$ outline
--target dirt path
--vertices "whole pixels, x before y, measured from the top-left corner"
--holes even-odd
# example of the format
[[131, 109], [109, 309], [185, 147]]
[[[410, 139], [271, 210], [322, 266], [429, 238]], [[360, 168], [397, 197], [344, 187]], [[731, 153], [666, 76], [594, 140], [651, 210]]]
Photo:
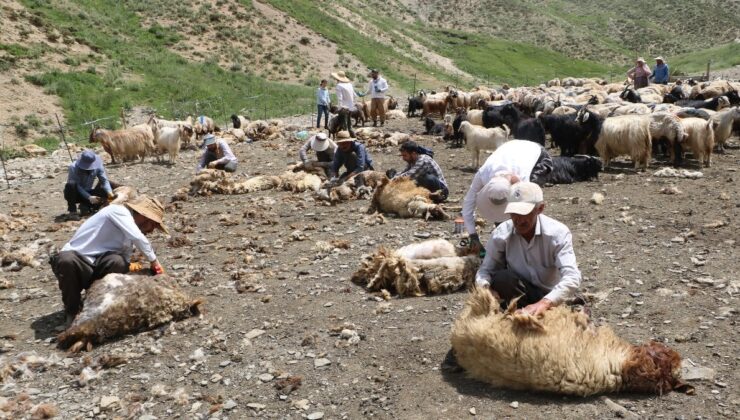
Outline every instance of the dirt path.
[[[129, 363], [101, 371], [101, 376], [80, 387], [79, 377], [88, 356], [69, 356], [54, 348], [54, 329], [62, 319], [60, 294], [42, 252], [38, 253], [39, 267], [0, 272], [14, 287], [0, 291], [0, 365], [29, 350], [54, 361], [43, 370], [3, 380], [0, 405], [28, 396], [31, 405], [49, 401], [59, 409], [60, 418], [85, 418], [99, 415], [142, 418], [205, 417], [230, 418], [263, 417], [358, 418], [467, 418], [471, 409], [484, 418], [612, 418], [612, 410], [599, 398], [574, 398], [495, 389], [459, 375], [441, 374], [439, 366], [449, 348], [449, 330], [466, 297], [465, 293], [383, 301], [348, 281], [363, 255], [382, 245], [394, 247], [419, 240], [413, 234], [422, 233], [457, 241], [451, 223], [388, 217], [386, 225], [365, 225], [366, 200], [355, 201], [324, 207], [309, 194], [267, 191], [248, 195], [199, 197], [170, 208], [166, 218], [175, 236], [188, 238], [190, 245], [174, 248], [161, 233], [151, 237], [159, 258], [189, 294], [206, 298], [205, 315], [96, 347], [89, 356], [120, 355]], [[657, 339], [676, 349], [685, 359], [716, 371], [715, 379], [696, 383], [696, 396], [671, 393], [663, 396], [613, 395], [608, 397], [642, 418], [737, 418], [740, 413], [737, 311], [740, 290], [737, 247], [740, 153], [731, 148], [696, 180], [655, 178], [652, 174], [660, 165], [654, 161], [647, 174], [611, 169], [597, 181], [546, 188], [547, 213], [571, 227], [585, 292], [592, 297], [592, 317], [634, 343]], [[2, 232], [3, 245], [22, 246], [41, 238], [61, 247], [79, 223], [58, 224], [55, 219], [65, 208], [61, 192], [68, 160], [62, 150], [52, 158], [10, 161], [13, 189], [0, 185], [0, 211], [33, 221], [26, 230]], [[150, 162], [108, 166], [110, 177], [166, 200], [192, 177], [197, 153], [185, 151], [174, 167]], [[299, 142], [235, 144], [240, 163], [236, 176], [276, 173], [295, 160]], [[451, 187], [450, 207], [458, 206], [473, 174], [462, 170], [471, 159], [465, 150], [448, 148], [424, 135], [417, 139], [433, 149]], [[371, 151], [378, 169], [403, 167], [395, 149]], [[234, 277], [253, 272], [258, 292], [239, 294], [233, 288]], [[302, 385], [290, 394], [276, 390], [276, 380], [292, 375], [301, 376]], [[363, 339], [350, 347], [334, 331], [350, 323]], [[416, 120], [390, 121], [385, 130], [418, 131], [422, 125]], [[318, 251], [316, 241], [349, 240], [348, 250]], [[607, 196], [603, 205], [589, 204], [592, 193], [601, 191]], [[660, 194], [662, 188], [673, 184], [683, 193], [676, 195]], [[305, 240], [291, 240], [294, 231], [301, 232]]]

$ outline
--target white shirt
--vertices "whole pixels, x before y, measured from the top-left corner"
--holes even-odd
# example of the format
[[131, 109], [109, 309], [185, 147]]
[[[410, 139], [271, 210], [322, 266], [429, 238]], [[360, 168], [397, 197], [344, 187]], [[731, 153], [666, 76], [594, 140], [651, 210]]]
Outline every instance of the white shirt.
[[[371, 98], [376, 99], [380, 98], [381, 99], [385, 99], [385, 93], [389, 87], [386, 80], [378, 75], [378, 79], [371, 79], [368, 84], [368, 89], [366, 93], [370, 95]], [[377, 86], [377, 89], [380, 91], [375, 91]]]
[[581, 278], [572, 244], [572, 235], [567, 226], [541, 213], [538, 217], [534, 237], [528, 242], [515, 231], [511, 220], [502, 223], [494, 230], [490, 239], [486, 245], [486, 255], [476, 275], [476, 285], [486, 288], [490, 283], [493, 272], [503, 269], [510, 269], [534, 285], [549, 291], [544, 297], [557, 304], [571, 297], [580, 286]]
[[479, 191], [495, 176], [503, 174], [514, 174], [522, 181], [528, 181], [531, 173], [541, 154], [541, 146], [535, 142], [524, 140], [510, 140], [497, 148], [495, 152], [489, 156], [485, 162], [478, 170], [464, 199], [462, 213], [466, 230], [470, 234], [476, 233], [475, 222], [475, 216], [476, 198]]
[[[217, 138], [216, 141], [218, 145], [217, 151], [220, 150], [222, 157], [210, 163], [219, 164], [225, 164], [232, 161], [237, 162], [237, 158], [233, 153], [228, 144], [225, 140], [221, 138]], [[203, 152], [199, 161], [198, 166], [196, 172], [200, 171], [206, 167], [206, 158], [209, 152], [207, 146], [203, 145], [202, 150]]]
[[352, 83], [348, 82], [342, 82], [336, 84], [335, 91], [338, 103], [340, 108], [345, 108], [351, 111], [356, 110], [355, 104], [355, 100], [357, 96], [354, 90]]
[[111, 251], [121, 254], [129, 262], [133, 244], [147, 257], [150, 262], [157, 259], [150, 243], [135, 223], [131, 210], [122, 205], [112, 204], [102, 209], [82, 224], [68, 243], [63, 246], [62, 251], [75, 251], [84, 257], [92, 264], [97, 256]]

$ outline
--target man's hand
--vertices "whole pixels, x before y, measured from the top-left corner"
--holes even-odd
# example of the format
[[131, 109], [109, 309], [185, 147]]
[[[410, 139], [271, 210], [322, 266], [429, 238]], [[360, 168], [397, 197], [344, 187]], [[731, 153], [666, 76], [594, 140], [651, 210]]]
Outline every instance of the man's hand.
[[93, 205], [99, 205], [102, 201], [103, 200], [99, 197], [95, 196], [90, 196], [89, 199], [90, 204]]
[[483, 247], [482, 243], [480, 241], [478, 234], [473, 234], [469, 236], [469, 243], [468, 248], [472, 255], [473, 254], [479, 254]]
[[151, 262], [150, 267], [151, 270], [154, 276], [155, 275], [164, 274], [164, 270], [163, 268], [157, 260]]
[[208, 163], [207, 168], [212, 169], [216, 168], [217, 163], [215, 161], [213, 162]]
[[551, 308], [554, 304], [548, 299], [544, 298], [539, 301], [533, 304], [528, 305], [520, 310], [522, 311], [536, 317], [538, 317]]

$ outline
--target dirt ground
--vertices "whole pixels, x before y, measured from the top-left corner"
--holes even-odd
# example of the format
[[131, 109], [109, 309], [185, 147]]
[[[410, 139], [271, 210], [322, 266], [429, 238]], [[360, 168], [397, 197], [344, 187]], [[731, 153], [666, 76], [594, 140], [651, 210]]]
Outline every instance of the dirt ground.
[[[603, 397], [580, 398], [496, 389], [458, 374], [441, 373], [440, 364], [449, 348], [449, 331], [465, 300], [466, 293], [384, 301], [348, 281], [363, 255], [381, 245], [396, 246], [421, 240], [416, 235], [457, 240], [452, 223], [388, 217], [385, 225], [366, 225], [367, 200], [325, 206], [311, 195], [272, 191], [236, 196], [195, 197], [170, 210], [166, 217], [173, 235], [189, 245], [177, 247], [160, 233], [151, 237], [159, 259], [190, 295], [206, 299], [204, 315], [101, 345], [88, 354], [70, 355], [55, 349], [56, 328], [63, 321], [62, 304], [56, 281], [46, 261], [46, 246], [63, 246], [80, 222], [60, 222], [57, 217], [66, 210], [62, 192], [69, 157], [62, 149], [51, 157], [10, 161], [11, 189], [0, 187], [0, 212], [32, 221], [26, 229], [0, 233], [5, 246], [24, 246], [37, 240], [39, 266], [0, 272], [14, 287], [0, 291], [0, 367], [23, 352], [34, 352], [51, 362], [25, 375], [4, 380], [0, 389], [0, 405], [52, 403], [62, 418], [355, 418], [368, 417], [391, 418], [614, 418], [615, 412]], [[737, 248], [740, 152], [730, 147], [726, 154], [713, 156], [713, 164], [700, 179], [657, 178], [652, 174], [666, 163], [653, 161], [647, 173], [633, 173], [624, 161], [601, 175], [598, 181], [545, 188], [546, 212], [570, 227], [586, 294], [591, 297], [592, 317], [635, 344], [657, 339], [677, 350], [690, 366], [713, 369], [714, 378], [692, 382], [697, 395], [607, 395], [609, 399], [631, 412], [621, 415], [669, 419], [740, 417], [738, 299], [740, 291]], [[188, 184], [196, 166], [197, 152], [185, 150], [174, 167], [152, 162], [108, 166], [109, 177], [169, 203], [175, 190]], [[297, 158], [298, 141], [278, 143], [254, 142], [235, 145], [239, 177], [280, 172]], [[417, 136], [422, 143], [433, 148], [450, 186], [449, 210], [454, 215], [471, 180], [470, 155], [463, 149], [450, 149], [430, 137]], [[128, 363], [104, 370], [82, 387], [79, 377], [89, 360], [106, 354], [123, 356]], [[371, 151], [378, 169], [403, 166], [395, 148]], [[234, 289], [233, 278], [256, 272], [256, 291], [239, 294]], [[389, 122], [385, 131], [417, 131], [422, 124], [416, 119]], [[291, 393], [276, 389], [279, 379], [299, 375], [302, 385]], [[351, 248], [319, 251], [316, 241], [349, 240]], [[337, 335], [342, 326], [356, 329], [362, 340], [353, 346]], [[589, 203], [594, 192], [606, 194], [602, 206]], [[672, 184], [682, 193], [670, 196], [659, 191]], [[30, 417], [29, 412], [0, 413], [0, 417]]]

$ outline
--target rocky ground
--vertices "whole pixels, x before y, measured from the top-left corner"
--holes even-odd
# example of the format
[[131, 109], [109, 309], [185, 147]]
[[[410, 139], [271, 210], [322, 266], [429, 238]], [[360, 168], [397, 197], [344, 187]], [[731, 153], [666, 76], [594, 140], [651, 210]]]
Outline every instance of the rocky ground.
[[[0, 213], [13, 217], [15, 227], [1, 230], [3, 249], [35, 245], [37, 267], [5, 266], [0, 273], [0, 417], [24, 418], [56, 412], [60, 418], [228, 418], [263, 417], [298, 418], [463, 418], [471, 416], [529, 418], [607, 418], [616, 416], [664, 418], [737, 418], [740, 414], [737, 298], [740, 291], [737, 248], [740, 152], [735, 148], [717, 157], [700, 179], [659, 178], [652, 174], [665, 163], [653, 161], [647, 173], [633, 173], [625, 161], [602, 175], [598, 181], [546, 188], [547, 213], [570, 226], [586, 293], [590, 297], [593, 317], [633, 343], [658, 340], [676, 349], [684, 358], [697, 395], [612, 395], [585, 399], [496, 389], [458, 374], [441, 373], [440, 364], [449, 348], [449, 330], [464, 302], [466, 293], [384, 301], [348, 281], [363, 255], [381, 245], [398, 246], [429, 236], [459, 241], [451, 222], [387, 218], [386, 224], [370, 225], [365, 213], [369, 202], [361, 200], [326, 206], [311, 195], [272, 191], [236, 196], [197, 197], [170, 207], [167, 216], [173, 238], [157, 234], [151, 238], [162, 263], [190, 295], [206, 299], [204, 315], [97, 346], [92, 352], [72, 356], [55, 348], [55, 336], [63, 317], [60, 293], [45, 258], [51, 246], [62, 246], [80, 223], [61, 220], [65, 207], [61, 192], [69, 159], [62, 149], [52, 156], [8, 162], [11, 186], [0, 190]], [[151, 162], [107, 166], [111, 178], [166, 201], [193, 177], [197, 152], [185, 151], [174, 167]], [[298, 141], [240, 143], [233, 147], [240, 160], [238, 177], [280, 172], [297, 158]], [[434, 148], [451, 188], [448, 210], [456, 214], [472, 177], [469, 154], [420, 135], [417, 140]], [[395, 147], [371, 152], [378, 168], [403, 167]], [[417, 120], [390, 122], [385, 130], [411, 132], [421, 128]], [[606, 196], [600, 206], [589, 202], [596, 191]], [[117, 355], [123, 364], [104, 362]], [[338, 240], [349, 241], [348, 250]]]

